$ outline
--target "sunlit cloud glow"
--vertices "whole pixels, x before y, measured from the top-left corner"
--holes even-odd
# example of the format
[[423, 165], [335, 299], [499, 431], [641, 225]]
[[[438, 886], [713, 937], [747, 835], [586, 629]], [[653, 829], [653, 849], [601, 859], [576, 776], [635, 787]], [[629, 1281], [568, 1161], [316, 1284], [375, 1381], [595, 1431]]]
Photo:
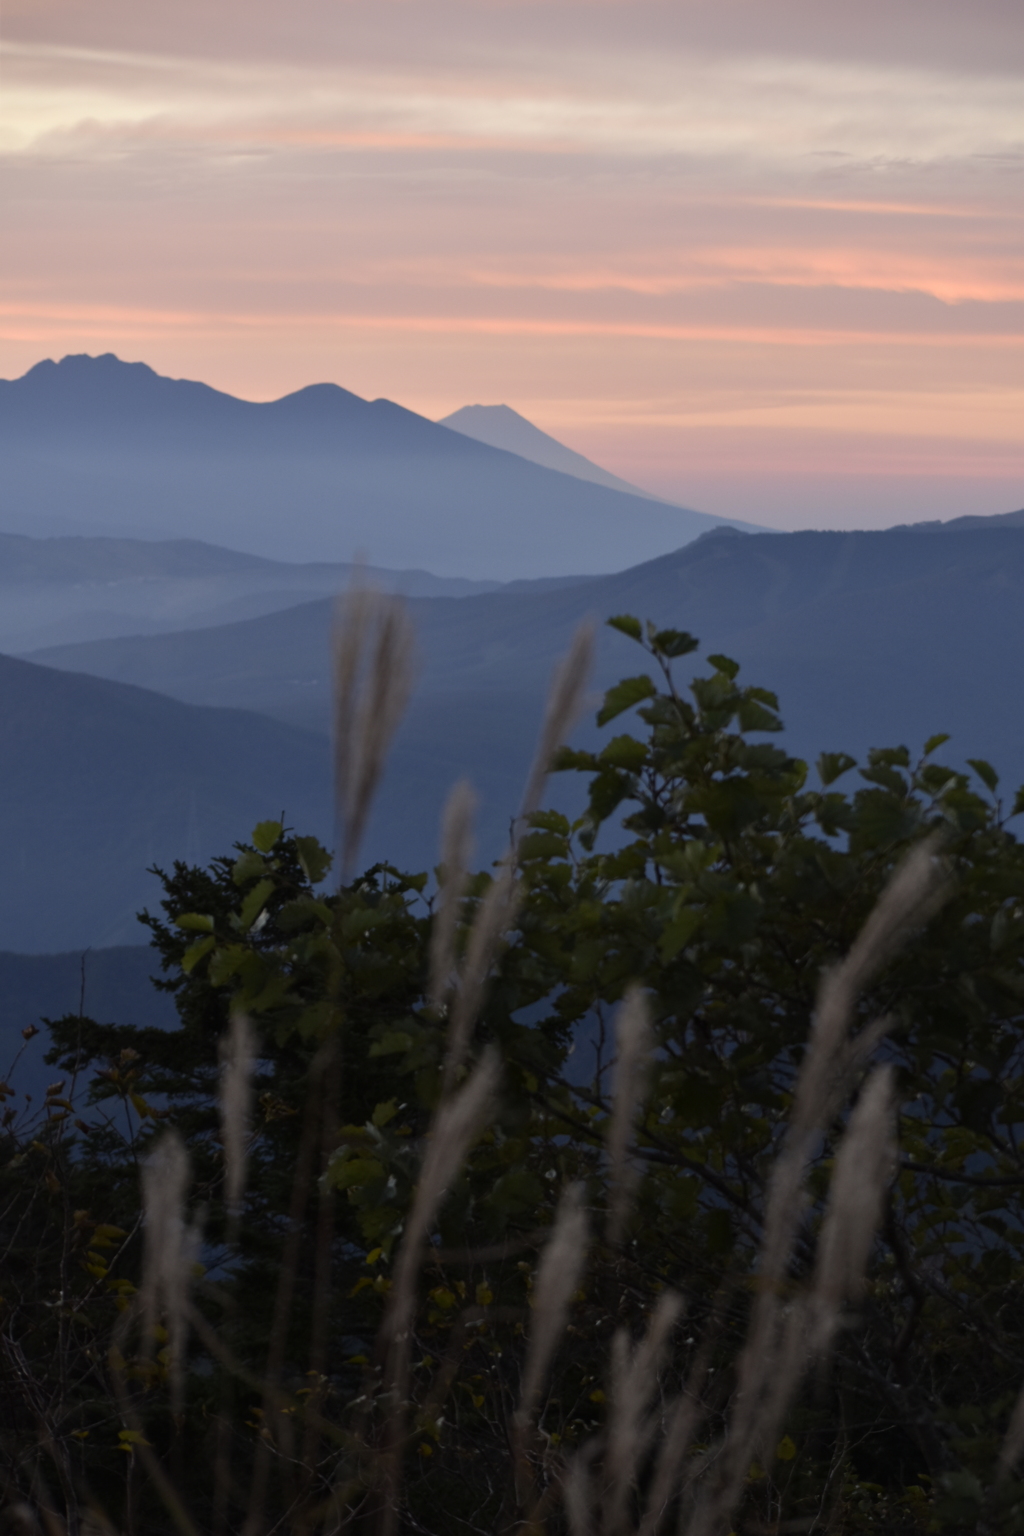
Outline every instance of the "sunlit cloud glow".
[[[63, 350], [116, 350], [257, 399], [327, 376], [366, 395], [387, 395], [435, 417], [472, 400], [505, 400], [618, 472], [707, 509], [775, 522], [898, 521], [905, 507], [994, 512], [1024, 501], [1024, 139], [1022, 55], [1007, 44], [1002, 0], [964, 10], [933, 0], [918, 48], [907, 26], [888, 56], [880, 56], [867, 0], [861, 40], [795, 0], [780, 0], [770, 41], [756, 9], [734, 0], [735, 28], [695, 0], [492, 5], [424, 0], [311, 8], [289, 35], [267, 0], [197, 23], [198, 12], [123, 1], [14, 3], [3, 42], [0, 106], [0, 331], [8, 376]], [[872, 487], [871, 508], [835, 488], [851, 478]]]

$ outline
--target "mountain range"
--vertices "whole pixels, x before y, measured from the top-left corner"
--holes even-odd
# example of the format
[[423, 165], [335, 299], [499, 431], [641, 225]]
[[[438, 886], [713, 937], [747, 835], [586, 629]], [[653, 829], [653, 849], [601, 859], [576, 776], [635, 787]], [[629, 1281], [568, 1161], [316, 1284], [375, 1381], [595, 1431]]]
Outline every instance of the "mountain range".
[[[944, 760], [989, 759], [1012, 790], [1024, 777], [1024, 737], [1015, 708], [1024, 662], [1024, 530], [1013, 515], [1003, 523], [870, 532], [749, 536], [717, 531], [675, 553], [610, 576], [559, 587], [409, 600], [420, 648], [419, 684], [387, 771], [365, 853], [420, 870], [435, 862], [439, 811], [454, 780], [468, 774], [481, 792], [479, 857], [500, 852], [538, 732], [548, 678], [577, 623], [625, 611], [694, 631], [708, 651], [724, 651], [741, 662], [743, 678], [779, 692], [787, 749], [812, 761], [821, 750], [845, 750], [861, 757], [870, 746], [904, 743], [915, 753], [934, 732], [951, 732]], [[107, 686], [103, 709], [145, 699], [152, 723], [173, 708], [186, 712], [160, 728], [183, 734], [178, 756], [160, 769], [182, 783], [205, 773], [203, 789], [160, 792], [152, 816], [158, 844], [195, 857], [246, 834], [253, 820], [285, 810], [297, 826], [321, 832], [329, 822], [328, 747], [330, 602], [320, 599], [254, 619], [198, 630], [48, 649], [21, 666], [35, 677], [59, 680], [63, 689]], [[140, 808], [135, 842], [99, 830], [106, 816], [125, 823], [121, 802], [96, 803], [91, 830], [110, 841], [101, 855], [91, 843], [84, 868], [115, 858], [125, 878], [129, 856], [141, 870], [142, 806], [157, 784], [146, 777], [128, 793], [125, 775], [132, 750], [119, 760], [120, 796]], [[42, 779], [46, 754], [40, 752], [38, 769], [3, 801], [39, 806], [29, 841], [68, 862], [45, 827], [45, 809], [73, 790]], [[593, 693], [644, 666], [638, 649], [617, 632], [600, 627]], [[224, 754], [243, 723], [281, 734], [239, 750], [254, 769], [225, 768]], [[549, 798], [568, 807], [579, 804], [579, 784], [553, 780]], [[41, 927], [44, 903], [38, 890], [17, 947], [27, 947], [32, 922]], [[77, 934], [99, 919], [93, 897], [76, 909]], [[197, 835], [189, 808], [210, 799], [211, 813]], [[201, 721], [217, 740], [217, 756], [199, 738]], [[12, 814], [7, 846], [25, 846]], [[681, 681], [701, 665], [697, 656], [680, 667]], [[84, 808], [96, 790], [81, 793], [74, 773], [74, 793]], [[577, 737], [596, 741], [595, 729], [585, 722]], [[25, 758], [12, 741], [6, 763]], [[60, 848], [74, 847], [62, 822]], [[70, 915], [59, 919], [65, 945]]]
[[272, 402], [248, 402], [196, 382], [164, 378], [142, 363], [127, 364], [110, 354], [41, 362], [20, 379], [0, 381], [0, 452], [4, 465], [0, 526], [13, 533], [207, 540], [276, 561], [347, 563], [360, 558], [382, 568], [425, 568], [452, 577], [496, 581], [607, 572], [675, 549], [723, 520], [555, 470], [443, 426], [387, 400], [368, 401], [333, 384], [316, 384]]
[[476, 440], [518, 455], [544, 467], [635, 496], [657, 501], [658, 497], [612, 474], [541, 430], [506, 404], [488, 405], [475, 404], [460, 409], [441, 419], [439, 424]]
[[4, 879], [0, 886], [0, 949], [15, 951], [67, 950], [139, 941], [136, 910], [159, 900], [160, 884], [146, 871], [153, 863], [169, 868], [176, 857], [203, 861], [247, 835], [256, 821], [285, 813], [296, 823], [330, 841], [332, 830], [329, 766], [323, 737], [244, 710], [196, 707], [152, 691], [0, 657], [0, 839], [4, 848]]
[[[336, 531], [354, 509], [395, 538], [393, 561], [364, 571], [372, 583], [404, 592], [419, 636], [419, 684], [383, 782], [364, 855], [423, 870], [435, 862], [438, 812], [454, 780], [466, 774], [480, 790], [479, 860], [502, 849], [540, 723], [548, 677], [578, 622], [625, 611], [687, 629], [742, 663], [744, 677], [779, 692], [788, 749], [802, 756], [904, 742], [913, 752], [933, 732], [951, 731], [946, 760], [987, 757], [1013, 788], [1024, 775], [1024, 736], [1016, 711], [1024, 648], [1024, 512], [870, 533], [744, 533], [592, 478], [604, 474], [507, 409], [467, 407], [451, 427], [323, 385], [260, 407], [108, 357], [43, 365], [0, 389], [0, 448], [5, 454], [4, 498], [31, 487], [39, 515], [85, 527], [104, 504], [129, 532], [38, 536], [12, 526], [0, 536], [0, 646], [21, 656], [0, 656], [0, 820], [7, 878], [0, 896], [0, 949], [38, 952], [137, 942], [136, 909], [160, 895], [147, 865], [210, 859], [270, 815], [331, 841], [329, 640], [335, 594], [354, 579], [350, 561], [307, 558], [307, 545], [332, 525], [309, 488], [321, 473], [348, 496], [330, 503]], [[600, 627], [592, 697], [644, 660], [621, 634]], [[506, 576], [517, 569], [500, 540], [526, 573], [506, 582], [464, 574], [486, 545]], [[570, 808], [580, 804], [581, 784], [553, 780], [549, 799]], [[639, 559], [660, 528], [676, 547]], [[595, 573], [594, 566], [625, 546], [620, 570]], [[163, 519], [174, 519], [175, 538], [157, 538]], [[480, 431], [522, 452], [475, 441]], [[232, 548], [207, 542], [233, 529]], [[586, 721], [578, 739], [599, 739]], [[451, 551], [462, 541], [463, 574]]]
[[157, 633], [254, 617], [299, 603], [317, 595], [333, 595], [348, 588], [354, 579], [411, 596], [460, 596], [496, 590], [500, 583], [434, 576], [421, 570], [390, 570], [346, 564], [302, 564], [274, 561], [193, 540], [163, 541], [72, 536], [41, 538], [0, 532], [0, 650], [19, 652], [46, 645], [143, 633]]

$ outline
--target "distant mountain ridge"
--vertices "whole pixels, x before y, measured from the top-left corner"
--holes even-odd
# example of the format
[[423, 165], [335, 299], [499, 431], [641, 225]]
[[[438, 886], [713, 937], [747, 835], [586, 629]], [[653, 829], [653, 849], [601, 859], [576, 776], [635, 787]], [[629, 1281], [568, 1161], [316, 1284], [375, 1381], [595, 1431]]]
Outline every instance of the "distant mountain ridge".
[[[368, 845], [373, 855], [425, 869], [435, 861], [437, 817], [446, 792], [458, 777], [468, 775], [481, 791], [481, 858], [500, 850], [538, 730], [548, 678], [578, 621], [623, 612], [688, 629], [701, 639], [703, 652], [724, 651], [741, 662], [746, 680], [777, 690], [787, 730], [780, 744], [812, 759], [823, 749], [863, 753], [869, 746], [905, 743], [914, 752], [933, 732], [952, 731], [947, 760], [988, 757], [1013, 789], [1024, 777], [1024, 728], [1007, 701], [1016, 698], [1024, 668], [1024, 528], [1011, 523], [954, 530], [708, 536], [669, 556], [567, 588], [410, 601], [421, 653], [419, 685], [390, 766]], [[313, 602], [262, 618], [206, 631], [51, 650], [38, 658], [52, 665], [86, 670], [208, 705], [235, 704], [326, 735], [329, 717], [329, 604]], [[594, 690], [643, 668], [643, 657], [621, 635], [600, 627]], [[698, 655], [678, 667], [681, 681], [703, 666]], [[572, 799], [572, 785], [558, 779], [550, 794]]]
[[[460, 409], [441, 419], [439, 424], [497, 448], [515, 453], [533, 462], [580, 479], [657, 502], [665, 500], [612, 474], [543, 431], [506, 404], [489, 405], [474, 404]], [[770, 531], [752, 524], [734, 523], [736, 527], [755, 532]]]
[[0, 887], [0, 949], [29, 952], [137, 943], [142, 935], [134, 916], [143, 903], [156, 904], [161, 890], [146, 868], [155, 862], [169, 868], [175, 858], [204, 861], [248, 835], [256, 821], [283, 812], [329, 842], [332, 832], [329, 756], [324, 738], [239, 709], [198, 708], [158, 693], [0, 656], [0, 834], [5, 852], [5, 879]]
[[445, 576], [501, 581], [610, 571], [679, 547], [724, 520], [560, 473], [448, 429], [386, 400], [367, 401], [333, 384], [315, 384], [266, 404], [245, 401], [195, 382], [163, 378], [143, 363], [125, 363], [108, 354], [41, 362], [20, 379], [0, 381], [0, 449], [5, 467], [0, 521], [10, 532], [202, 539], [279, 561], [346, 563], [360, 556], [376, 566], [431, 569]]
[[[160, 633], [232, 622], [272, 612], [326, 594], [333, 596], [357, 581], [409, 596], [465, 596], [498, 589], [501, 583], [435, 576], [420, 570], [392, 570], [347, 564], [277, 562], [194, 540], [167, 541], [53, 536], [45, 539], [0, 532], [0, 651], [21, 652], [46, 646], [144, 633]], [[575, 579], [563, 576], [538, 583], [544, 587]]]

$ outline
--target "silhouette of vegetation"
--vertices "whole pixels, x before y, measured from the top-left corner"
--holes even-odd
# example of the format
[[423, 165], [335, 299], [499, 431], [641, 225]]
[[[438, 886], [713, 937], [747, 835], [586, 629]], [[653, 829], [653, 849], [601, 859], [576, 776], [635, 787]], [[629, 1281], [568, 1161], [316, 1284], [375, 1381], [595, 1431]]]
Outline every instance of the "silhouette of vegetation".
[[[467, 800], [456, 801], [434, 898], [427, 878], [379, 865], [335, 887], [324, 848], [274, 821], [204, 869], [179, 862], [165, 874], [162, 912], [144, 914], [180, 1024], [168, 1032], [68, 1018], [50, 1023], [54, 1081], [34, 1119], [5, 1109], [0, 1172], [0, 1481], [10, 1529], [126, 1532], [525, 1532], [1024, 1530], [1024, 1489], [1014, 1476], [1022, 1446], [1024, 1178], [1024, 853], [992, 767], [976, 760], [970, 778], [898, 746], [854, 760], [825, 752], [813, 771], [775, 745], [779, 703], [720, 655], [684, 690], [673, 668], [698, 642], [625, 616], [610, 621], [645, 651], [645, 669], [606, 694], [598, 723], [632, 714], [641, 723], [592, 754], [562, 748], [553, 766], [589, 776], [588, 808], [576, 823], [527, 803], [507, 858], [493, 871], [463, 874]], [[573, 714], [566, 694], [537, 758], [543, 774]], [[373, 709], [373, 668], [349, 633], [347, 655]], [[256, 1040], [249, 1072], [240, 1018]]]

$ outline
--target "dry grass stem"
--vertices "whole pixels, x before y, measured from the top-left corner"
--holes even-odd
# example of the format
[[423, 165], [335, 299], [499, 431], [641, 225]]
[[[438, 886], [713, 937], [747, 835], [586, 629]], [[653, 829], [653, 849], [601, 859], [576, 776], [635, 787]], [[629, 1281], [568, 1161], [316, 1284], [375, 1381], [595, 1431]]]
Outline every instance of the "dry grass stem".
[[527, 1425], [534, 1414], [548, 1369], [564, 1329], [569, 1306], [585, 1267], [588, 1247], [588, 1222], [582, 1203], [583, 1191], [581, 1185], [573, 1185], [563, 1194], [551, 1235], [540, 1260], [532, 1298], [532, 1320], [516, 1420], [521, 1427]]
[[649, 1406], [658, 1386], [659, 1375], [671, 1332], [683, 1311], [682, 1299], [674, 1292], [665, 1292], [659, 1298], [646, 1335], [634, 1349], [625, 1330], [618, 1330], [613, 1341], [610, 1405], [607, 1434], [606, 1473], [603, 1530], [606, 1536], [625, 1536], [632, 1525], [631, 1502], [638, 1484], [642, 1460], [650, 1445], [655, 1426], [646, 1422]]
[[[529, 775], [511, 848], [479, 906], [468, 939], [465, 959], [451, 1005], [451, 1019], [442, 1091], [444, 1096], [451, 1094], [465, 1057], [501, 937], [514, 924], [523, 893], [515, 877], [515, 855], [519, 837], [538, 805], [554, 754], [571, 728], [580, 711], [593, 654], [593, 624], [585, 623], [577, 629], [569, 650], [556, 671], [549, 694], [538, 749]], [[437, 1007], [451, 991], [450, 979], [460, 890], [453, 886], [450, 896], [443, 891], [432, 944], [430, 998]], [[443, 842], [451, 851], [453, 872], [465, 867], [472, 804], [469, 786], [457, 786], [447, 806]]]
[[488, 1051], [457, 1096], [441, 1103], [431, 1127], [419, 1179], [396, 1264], [388, 1306], [379, 1337], [387, 1352], [386, 1377], [392, 1405], [382, 1462], [383, 1500], [380, 1536], [388, 1536], [397, 1529], [399, 1474], [405, 1437], [411, 1339], [417, 1299], [417, 1281], [424, 1243], [446, 1192], [464, 1162], [470, 1148], [492, 1110], [500, 1076], [500, 1061], [495, 1053]]
[[256, 1058], [256, 1040], [250, 1021], [245, 1014], [233, 1013], [228, 1032], [220, 1047], [222, 1070], [220, 1089], [221, 1136], [225, 1163], [225, 1201], [230, 1221], [235, 1223], [240, 1215], [245, 1186], [252, 1092], [252, 1079]]
[[621, 1242], [630, 1207], [630, 1199], [637, 1180], [637, 1171], [629, 1157], [629, 1144], [644, 1093], [653, 1038], [647, 999], [639, 986], [631, 986], [627, 991], [617, 1015], [617, 1063], [615, 1091], [608, 1133], [609, 1181], [610, 1185], [607, 1242], [614, 1247]]
[[429, 1003], [440, 1012], [446, 1006], [454, 983], [456, 963], [455, 942], [461, 901], [466, 887], [468, 867], [472, 854], [472, 829], [477, 797], [467, 781], [463, 780], [454, 787], [446, 804], [443, 817], [441, 847], [441, 878], [431, 931]]
[[906, 939], [936, 911], [950, 890], [948, 873], [937, 857], [937, 838], [925, 839], [898, 867], [844, 960], [824, 976], [807, 1049], [796, 1084], [792, 1116], [771, 1176], [758, 1269], [759, 1285], [746, 1341], [738, 1362], [736, 1403], [711, 1487], [699, 1502], [690, 1526], [690, 1536], [708, 1536], [724, 1528], [741, 1492], [746, 1471], [755, 1456], [770, 1454], [775, 1429], [806, 1364], [807, 1303], [785, 1306], [782, 1300], [806, 1203], [805, 1175], [816, 1144], [834, 1116], [867, 1049], [883, 1036], [888, 1021], [878, 1021], [851, 1041], [859, 994]]
[[812, 1323], [809, 1345], [811, 1354], [824, 1354], [831, 1345], [843, 1305], [860, 1299], [871, 1248], [880, 1218], [885, 1191], [894, 1170], [896, 1155], [894, 1128], [894, 1085], [892, 1069], [884, 1065], [872, 1074], [860, 1095], [835, 1158], [828, 1205], [820, 1237], [811, 1299]]
[[720, 1330], [710, 1324], [705, 1330], [684, 1388], [669, 1411], [666, 1428], [655, 1461], [645, 1509], [638, 1530], [638, 1536], [655, 1536], [677, 1491], [693, 1480], [700, 1468], [691, 1455], [688, 1464], [687, 1457], [691, 1452], [698, 1427], [704, 1420], [705, 1410], [702, 1396]]
[[169, 1339], [172, 1406], [178, 1411], [182, 1401], [184, 1356], [187, 1342], [187, 1305], [193, 1266], [199, 1254], [199, 1230], [185, 1225], [185, 1196], [189, 1178], [189, 1158], [183, 1143], [175, 1131], [166, 1132], [143, 1164], [141, 1172], [144, 1219], [144, 1254], [140, 1297], [146, 1348], [150, 1348], [162, 1311]]
[[459, 1171], [472, 1143], [492, 1109], [500, 1075], [500, 1063], [495, 1053], [488, 1051], [460, 1092], [439, 1109], [429, 1136], [416, 1191], [395, 1270], [387, 1328], [391, 1340], [407, 1336], [415, 1303], [415, 1288], [422, 1246], [449, 1184]]
[[370, 625], [373, 597], [367, 589], [356, 586], [339, 602], [336, 609], [333, 642], [334, 767], [336, 795], [339, 811], [350, 803], [355, 769], [354, 739], [359, 693], [360, 671], [367, 634]]
[[587, 682], [593, 661], [594, 641], [594, 625], [586, 620], [575, 632], [568, 651], [557, 667], [552, 679], [538, 746], [523, 794], [517, 826], [523, 828], [532, 814], [538, 809], [545, 781], [555, 754], [573, 728], [582, 710]]
[[480, 1009], [501, 938], [515, 922], [524, 893], [510, 862], [505, 861], [499, 867], [477, 910], [468, 938], [466, 953], [457, 991], [451, 1005], [451, 1016], [443, 1079], [442, 1093], [446, 1096], [452, 1092], [459, 1069], [465, 1060], [473, 1027]]
[[[836, 1111], [864, 1052], [850, 1036], [859, 994], [911, 931], [925, 922], [945, 898], [949, 888], [947, 873], [936, 857], [937, 841], [929, 838], [910, 853], [893, 876], [846, 957], [823, 977], [807, 1051], [796, 1083], [793, 1111], [782, 1150], [773, 1169], [760, 1264], [764, 1296], [780, 1283], [788, 1265], [793, 1239], [804, 1209], [803, 1180], [813, 1146]], [[864, 1031], [873, 1046], [882, 1037], [890, 1021], [881, 1019]]]
[[562, 1494], [570, 1536], [593, 1536], [593, 1518], [594, 1491], [591, 1464], [596, 1447], [595, 1442], [584, 1445], [571, 1460], [563, 1476], [562, 1485]]
[[1001, 1484], [1011, 1477], [1024, 1452], [1024, 1389], [1023, 1387], [1016, 1401], [1007, 1432], [1000, 1450], [997, 1465], [997, 1485]]
[[340, 602], [334, 637], [334, 741], [335, 787], [342, 838], [342, 879], [349, 877], [390, 745], [409, 698], [413, 677], [414, 633], [402, 600], [390, 595], [356, 589]]

